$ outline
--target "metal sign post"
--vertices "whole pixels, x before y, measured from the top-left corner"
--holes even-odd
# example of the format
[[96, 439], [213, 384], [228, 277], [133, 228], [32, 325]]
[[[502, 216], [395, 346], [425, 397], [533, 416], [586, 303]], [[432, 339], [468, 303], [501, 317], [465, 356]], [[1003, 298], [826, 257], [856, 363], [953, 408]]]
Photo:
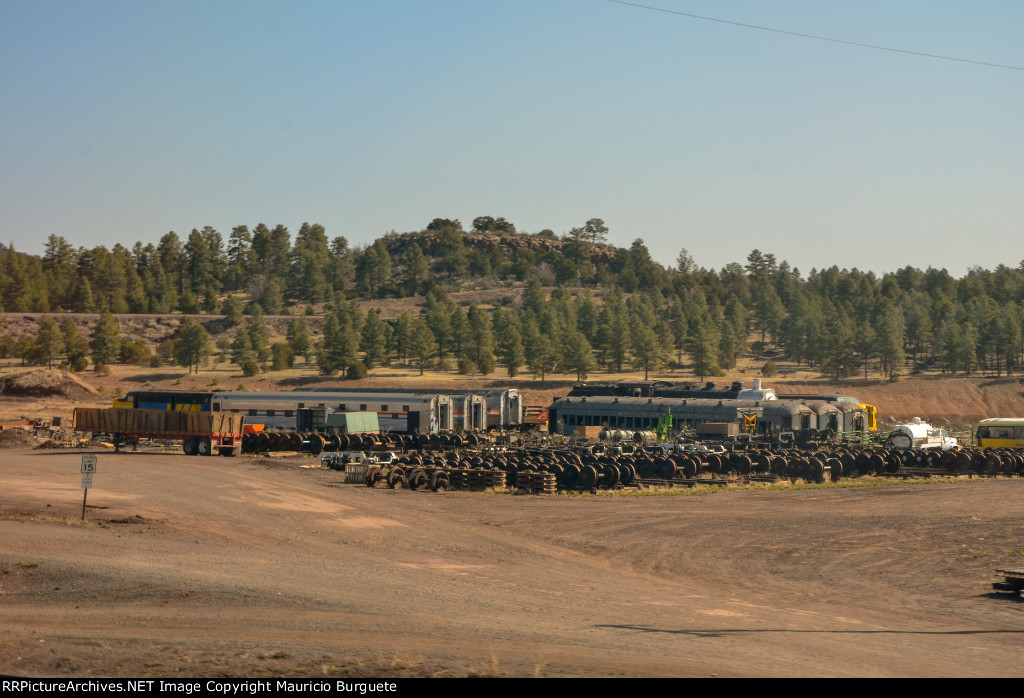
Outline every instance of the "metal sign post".
[[83, 522], [85, 519], [86, 503], [88, 490], [92, 485], [92, 480], [97, 468], [98, 457], [94, 454], [84, 454], [82, 458], [81, 470], [82, 476], [83, 501], [82, 518]]

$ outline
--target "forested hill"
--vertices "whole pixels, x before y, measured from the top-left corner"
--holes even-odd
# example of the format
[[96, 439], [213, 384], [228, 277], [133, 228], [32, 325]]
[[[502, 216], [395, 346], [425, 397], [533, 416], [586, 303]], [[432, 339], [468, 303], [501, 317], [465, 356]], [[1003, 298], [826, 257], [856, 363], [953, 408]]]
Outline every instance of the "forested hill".
[[[271, 366], [305, 354], [326, 374], [400, 360], [423, 367], [456, 365], [463, 372], [517, 371], [525, 365], [538, 376], [555, 370], [583, 375], [594, 369], [652, 371], [671, 363], [701, 378], [732, 368], [740, 357], [756, 357], [770, 376], [774, 360], [812, 367], [832, 377], [879, 374], [889, 377], [925, 370], [965, 374], [983, 371], [997, 375], [1020, 370], [1024, 343], [1024, 266], [974, 269], [958, 280], [944, 270], [907, 268], [884, 275], [833, 267], [805, 274], [757, 250], [719, 270], [701, 268], [683, 249], [671, 268], [654, 261], [641, 239], [625, 250], [607, 245], [608, 228], [595, 218], [561, 236], [549, 230], [523, 235], [506, 219], [481, 216], [466, 230], [458, 220], [436, 219], [419, 232], [387, 234], [368, 247], [352, 248], [344, 237], [329, 237], [321, 225], [305, 223], [293, 235], [285, 226], [236, 226], [226, 237], [208, 226], [183, 238], [170, 231], [156, 243], [84, 248], [51, 234], [40, 258], [0, 245], [0, 312], [219, 313], [231, 329], [232, 361]], [[67, 340], [48, 339], [44, 350], [4, 335], [0, 351], [44, 363], [73, 355]], [[287, 342], [273, 352], [259, 327], [262, 314], [298, 316]], [[455, 304], [450, 293], [499, 288], [510, 290], [497, 307]], [[385, 322], [379, 312], [358, 309], [390, 298], [415, 298], [413, 310]], [[326, 314], [323, 332], [309, 332], [300, 318]], [[188, 359], [197, 365], [213, 348], [199, 336], [199, 346]], [[137, 346], [125, 361], [149, 355]], [[119, 358], [105, 350], [106, 361]]]

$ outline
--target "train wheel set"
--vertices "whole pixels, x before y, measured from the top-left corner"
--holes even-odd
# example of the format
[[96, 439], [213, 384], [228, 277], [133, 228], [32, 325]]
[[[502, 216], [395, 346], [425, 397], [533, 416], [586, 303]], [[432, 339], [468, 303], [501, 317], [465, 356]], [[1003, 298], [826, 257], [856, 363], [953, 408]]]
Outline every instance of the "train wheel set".
[[462, 434], [443, 434], [413, 435], [396, 433], [366, 434], [349, 434], [274, 432], [263, 431], [257, 434], [244, 434], [242, 441], [242, 453], [305, 452], [317, 455], [326, 452], [359, 451], [377, 450], [398, 451], [421, 449], [439, 450], [446, 449], [476, 448], [484, 443], [484, 439], [474, 433]]
[[822, 482], [872, 475], [898, 477], [963, 476], [1024, 476], [1024, 450], [970, 450], [942, 452], [910, 450], [898, 451], [852, 447], [830, 449], [773, 451], [756, 449], [743, 451], [668, 454], [660, 451], [639, 449], [630, 455], [588, 450], [518, 449], [478, 452], [445, 451], [405, 453], [390, 465], [370, 465], [364, 480], [365, 485], [417, 490], [480, 489], [513, 487], [528, 493], [553, 493], [559, 490], [591, 491], [650, 486], [688, 486], [750, 482], [778, 482], [786, 479]]

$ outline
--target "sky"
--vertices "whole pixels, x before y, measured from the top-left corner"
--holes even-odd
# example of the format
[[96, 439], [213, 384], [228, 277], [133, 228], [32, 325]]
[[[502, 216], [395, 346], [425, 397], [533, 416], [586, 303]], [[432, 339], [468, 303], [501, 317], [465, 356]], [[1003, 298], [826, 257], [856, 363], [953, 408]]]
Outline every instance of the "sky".
[[212, 226], [226, 237], [236, 225], [317, 223], [354, 245], [367, 245], [384, 233], [421, 230], [435, 217], [460, 219], [467, 228], [476, 216], [505, 217], [521, 232], [567, 232], [593, 218], [605, 220], [611, 244], [626, 247], [640, 237], [658, 262], [671, 267], [684, 247], [700, 266], [718, 269], [759, 249], [806, 272], [834, 265], [883, 273], [906, 266], [946, 268], [957, 278], [973, 267], [1017, 266], [1024, 258], [1024, 4], [1016, 0], [730, 0], [647, 0], [650, 7], [861, 43], [1011, 66], [1007, 69], [809, 39], [598, 0], [378, 0], [272, 1], [0, 0], [0, 241], [37, 255], [51, 233], [83, 246], [156, 242], [167, 232]]

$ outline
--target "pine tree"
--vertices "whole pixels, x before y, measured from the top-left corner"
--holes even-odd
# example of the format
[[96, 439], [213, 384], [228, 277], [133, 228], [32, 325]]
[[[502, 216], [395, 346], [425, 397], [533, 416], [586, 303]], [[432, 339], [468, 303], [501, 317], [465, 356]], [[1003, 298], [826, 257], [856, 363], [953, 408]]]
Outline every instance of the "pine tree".
[[49, 316], [44, 316], [39, 319], [38, 328], [35, 340], [35, 358], [38, 363], [45, 363], [48, 368], [52, 368], [52, 362], [61, 352], [64, 345], [63, 336], [55, 320]]
[[252, 239], [247, 226], [241, 225], [233, 228], [229, 238], [226, 252], [227, 264], [227, 271], [225, 275], [225, 285], [228, 290], [233, 291], [242, 289], [248, 282], [255, 267], [252, 246]]
[[253, 351], [248, 331], [241, 329], [236, 332], [234, 339], [231, 344], [231, 363], [243, 367], [246, 361], [255, 360], [255, 354]]
[[306, 364], [308, 364], [313, 345], [312, 338], [312, 334], [308, 323], [305, 317], [300, 316], [291, 321], [286, 332], [286, 339], [294, 354], [303, 356]]
[[707, 376], [717, 371], [717, 351], [719, 343], [718, 332], [713, 323], [704, 315], [695, 317], [686, 341], [686, 349], [691, 358], [693, 371], [701, 381]]
[[388, 349], [390, 354], [405, 363], [410, 355], [410, 341], [413, 323], [414, 319], [410, 313], [406, 311], [401, 314], [395, 321], [392, 327], [391, 344]]
[[321, 302], [325, 300], [330, 289], [328, 279], [330, 256], [327, 237], [322, 225], [303, 223], [297, 234], [292, 251], [291, 272], [291, 283], [289, 287], [300, 299], [315, 302]]
[[119, 355], [121, 342], [119, 327], [112, 313], [108, 311], [102, 313], [93, 330], [90, 343], [94, 363], [108, 364], [114, 361]]
[[266, 359], [269, 346], [270, 332], [265, 320], [261, 306], [254, 306], [253, 313], [249, 318], [247, 322], [247, 329], [251, 346], [254, 354], [259, 362]]
[[899, 373], [899, 368], [905, 361], [904, 343], [905, 337], [904, 316], [900, 309], [895, 306], [889, 306], [882, 313], [878, 339], [879, 347], [878, 352], [883, 371], [892, 382]]
[[555, 345], [547, 335], [538, 334], [527, 354], [527, 366], [533, 374], [543, 380], [547, 374], [554, 370], [558, 362], [559, 354]]
[[224, 317], [227, 327], [233, 327], [242, 322], [244, 310], [244, 305], [239, 297], [232, 294], [226, 297], [221, 307], [221, 312]]
[[494, 339], [491, 322], [487, 312], [475, 305], [471, 305], [466, 316], [466, 357], [473, 362], [479, 371], [486, 375], [493, 372], [495, 363], [494, 352]]
[[872, 359], [876, 358], [879, 354], [879, 340], [873, 328], [869, 322], [865, 320], [857, 325], [852, 343], [852, 348], [863, 367], [865, 381], [868, 377], [869, 365]]
[[324, 332], [324, 342], [317, 358], [321, 373], [331, 375], [340, 370], [346, 370], [356, 360], [356, 339], [348, 315], [341, 313], [336, 313], [328, 318]]
[[664, 363], [666, 351], [660, 340], [656, 331], [641, 319], [633, 324], [630, 332], [632, 360], [634, 367], [644, 370], [644, 380], [648, 380], [650, 371], [659, 370]]
[[411, 326], [409, 338], [409, 354], [415, 359], [420, 370], [420, 375], [424, 374], [424, 368], [437, 350], [437, 343], [433, 333], [423, 319], [415, 319]]
[[402, 255], [402, 285], [408, 295], [415, 295], [419, 293], [429, 275], [429, 269], [427, 261], [419, 244], [413, 241]]
[[561, 365], [566, 372], [576, 372], [578, 382], [585, 379], [589, 371], [596, 367], [592, 348], [580, 331], [572, 328], [564, 337], [562, 346]]
[[70, 371], [80, 371], [86, 367], [89, 348], [88, 342], [81, 336], [77, 324], [70, 318], [65, 318], [61, 324], [61, 331], [63, 342], [63, 349]]
[[198, 372], [199, 365], [212, 353], [212, 343], [209, 335], [203, 326], [195, 323], [188, 316], [181, 319], [177, 333], [177, 341], [174, 348], [174, 356], [176, 361], [180, 366], [187, 367], [189, 373]]
[[387, 338], [386, 325], [381, 319], [380, 309], [371, 309], [367, 314], [362, 330], [360, 348], [364, 352], [365, 358], [364, 362], [367, 368], [373, 368], [377, 363], [387, 364]]

